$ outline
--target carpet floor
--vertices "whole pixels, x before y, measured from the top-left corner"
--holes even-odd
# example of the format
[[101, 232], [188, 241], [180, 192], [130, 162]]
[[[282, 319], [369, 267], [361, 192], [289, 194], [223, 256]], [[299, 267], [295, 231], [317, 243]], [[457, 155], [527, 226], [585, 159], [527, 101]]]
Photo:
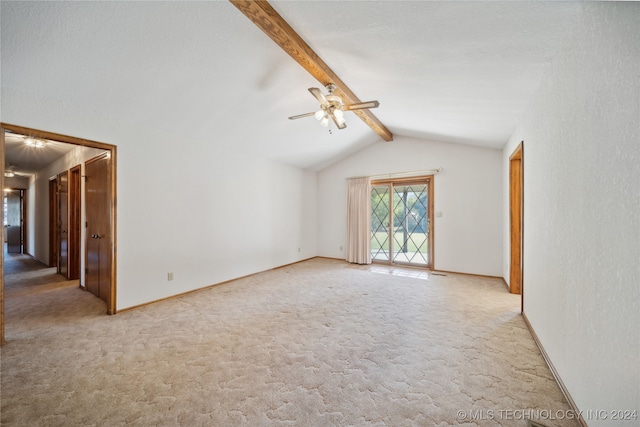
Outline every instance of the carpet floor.
[[519, 314], [519, 296], [509, 294], [500, 280], [461, 275], [407, 277], [376, 272], [340, 261], [317, 258], [107, 317], [105, 303], [75, 286], [6, 298], [6, 344], [1, 353], [1, 422], [3, 426], [383, 426], [526, 426], [525, 416], [548, 426], [573, 427], [579, 424], [568, 416], [569, 408]]
[[47, 291], [63, 287], [78, 286], [80, 280], [68, 280], [63, 276], [57, 273], [57, 268], [48, 266], [35, 259], [28, 255], [22, 254], [8, 253], [5, 249], [4, 256], [4, 290], [5, 298], [9, 298]]

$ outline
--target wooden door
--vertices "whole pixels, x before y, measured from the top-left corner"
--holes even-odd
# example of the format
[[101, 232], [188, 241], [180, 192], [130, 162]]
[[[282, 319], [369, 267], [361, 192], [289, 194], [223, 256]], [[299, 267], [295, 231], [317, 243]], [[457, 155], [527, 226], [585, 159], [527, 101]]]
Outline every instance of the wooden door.
[[57, 267], [58, 263], [58, 194], [57, 177], [50, 179], [49, 184], [49, 267]]
[[85, 273], [85, 285], [87, 290], [107, 302], [108, 307], [112, 307], [111, 300], [111, 253], [112, 241], [110, 197], [110, 156], [108, 152], [86, 162], [85, 167], [86, 242]]
[[81, 243], [80, 239], [81, 233], [81, 167], [78, 165], [70, 170], [69, 183], [69, 231], [68, 235], [69, 249], [68, 254], [69, 264], [68, 278], [71, 280], [80, 278]]
[[523, 280], [523, 144], [521, 143], [515, 150], [510, 157], [509, 181], [510, 231], [510, 292], [516, 294], [522, 294]]
[[13, 190], [6, 193], [7, 207], [7, 223], [6, 227], [7, 251], [9, 253], [22, 253], [22, 199], [20, 190]]
[[58, 273], [68, 278], [68, 245], [69, 247], [68, 230], [68, 172], [66, 171], [58, 175], [58, 259]]

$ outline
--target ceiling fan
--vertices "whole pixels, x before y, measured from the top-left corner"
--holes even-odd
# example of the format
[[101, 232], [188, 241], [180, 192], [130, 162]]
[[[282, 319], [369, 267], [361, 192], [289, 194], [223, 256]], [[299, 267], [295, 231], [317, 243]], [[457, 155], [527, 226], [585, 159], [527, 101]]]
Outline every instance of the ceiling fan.
[[29, 176], [17, 171], [16, 172], [17, 165], [7, 164], [5, 168], [4, 176], [8, 178], [17, 177], [25, 177]]
[[344, 105], [340, 96], [333, 94], [336, 87], [334, 84], [329, 84], [325, 86], [329, 94], [325, 96], [320, 89], [313, 87], [308, 89], [311, 94], [317, 99], [320, 104], [320, 109], [317, 111], [289, 117], [290, 120], [293, 120], [305, 117], [312, 116], [319, 120], [322, 126], [327, 127], [330, 117], [338, 128], [342, 129], [346, 128], [344, 113], [346, 111], [375, 108], [379, 106], [378, 100]]

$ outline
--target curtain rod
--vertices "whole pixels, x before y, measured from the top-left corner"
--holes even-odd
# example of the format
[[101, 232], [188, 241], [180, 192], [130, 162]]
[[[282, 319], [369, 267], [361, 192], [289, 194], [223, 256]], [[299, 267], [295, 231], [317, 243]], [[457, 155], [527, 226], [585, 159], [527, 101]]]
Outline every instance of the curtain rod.
[[418, 171], [412, 171], [393, 173], [377, 175], [365, 176], [361, 176], [347, 177], [346, 180], [352, 179], [363, 178], [377, 179], [388, 178], [398, 178], [415, 176], [424, 175], [437, 174], [443, 171], [442, 167], [438, 168], [431, 169]]

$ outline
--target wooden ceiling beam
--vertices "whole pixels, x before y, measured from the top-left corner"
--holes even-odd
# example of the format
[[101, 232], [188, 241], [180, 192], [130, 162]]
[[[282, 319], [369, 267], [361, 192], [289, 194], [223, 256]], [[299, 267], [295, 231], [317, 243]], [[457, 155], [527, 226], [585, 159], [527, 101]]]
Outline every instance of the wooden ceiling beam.
[[[235, 6], [279, 46], [324, 86], [333, 83], [336, 87], [334, 93], [341, 97], [346, 104], [358, 103], [362, 102], [348, 87], [275, 10], [266, 0], [228, 0]], [[357, 115], [385, 141], [393, 141], [393, 135], [370, 110], [365, 109], [352, 111]]]

